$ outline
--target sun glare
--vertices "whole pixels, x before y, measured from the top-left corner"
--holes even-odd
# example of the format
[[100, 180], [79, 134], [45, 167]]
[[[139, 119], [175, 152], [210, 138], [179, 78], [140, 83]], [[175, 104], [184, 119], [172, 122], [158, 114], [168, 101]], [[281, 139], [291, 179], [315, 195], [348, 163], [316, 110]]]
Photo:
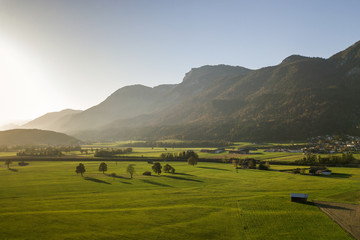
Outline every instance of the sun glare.
[[54, 91], [52, 91], [51, 81], [47, 81], [49, 79], [46, 69], [40, 58], [17, 42], [0, 35], [0, 67], [1, 65], [0, 76], [2, 89], [5, 89], [0, 96], [0, 104], [2, 112], [9, 114], [19, 119], [26, 117], [37, 117], [40, 113], [41, 109], [50, 108], [53, 103], [48, 98], [54, 95]]

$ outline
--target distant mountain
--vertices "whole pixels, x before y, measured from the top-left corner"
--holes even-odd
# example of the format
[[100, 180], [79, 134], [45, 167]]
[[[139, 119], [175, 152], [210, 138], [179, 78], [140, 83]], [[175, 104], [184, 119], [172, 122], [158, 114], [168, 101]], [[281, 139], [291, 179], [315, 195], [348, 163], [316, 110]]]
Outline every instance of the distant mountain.
[[58, 130], [69, 133], [82, 139], [105, 140], [177, 138], [186, 139], [216, 139], [239, 140], [278, 140], [303, 139], [311, 136], [327, 134], [344, 134], [359, 135], [360, 121], [360, 42], [357, 43], [345, 50], [336, 54], [328, 59], [306, 57], [297, 55], [289, 56], [278, 65], [255, 70], [224, 65], [196, 67], [186, 74], [182, 82], [174, 85], [163, 85], [153, 88], [138, 85], [125, 87], [118, 90], [101, 103], [83, 112], [75, 114], [65, 120], [57, 121]]
[[171, 85], [163, 85], [152, 88], [141, 85], [134, 85], [122, 88], [118, 90], [101, 103], [78, 114], [72, 116], [65, 121], [62, 121], [62, 125], [58, 125], [62, 127], [62, 130], [69, 131], [74, 131], [96, 129], [102, 126], [110, 123], [118, 119], [125, 119], [135, 117], [142, 114], [154, 113], [162, 110], [167, 106], [167, 102], [162, 102], [161, 99], [175, 86]]
[[20, 127], [20, 125], [12, 123], [8, 123], [10, 124], [7, 124], [0, 126], [0, 131], [3, 130], [15, 129]]
[[15, 145], [72, 145], [81, 143], [82, 142], [75, 138], [62, 133], [50, 131], [34, 129], [13, 129], [15, 130], [0, 131], [0, 145], [4, 145], [8, 146]]
[[[43, 129], [50, 129], [67, 132], [74, 133], [81, 131], [96, 130], [105, 126], [110, 125], [115, 121], [127, 120], [143, 115], [153, 115], [162, 112], [187, 99], [201, 91], [200, 87], [204, 84], [203, 80], [209, 84], [228, 76], [244, 75], [250, 70], [240, 67], [236, 67], [220, 65], [218, 66], [205, 66], [198, 69], [194, 69], [186, 75], [182, 84], [166, 85], [161, 85], [153, 88], [140, 85], [126, 86], [116, 91], [101, 103], [80, 113], [74, 114], [65, 119], [61, 119], [61, 121], [56, 121], [56, 126], [48, 126], [46, 120], [36, 127]], [[30, 127], [27, 124], [25, 127]], [[30, 125], [32, 127], [35, 125]]]
[[25, 124], [21, 126], [21, 128], [32, 129], [36, 128], [46, 130], [57, 130], [61, 129], [61, 125], [70, 118], [74, 115], [81, 113], [83, 111], [79, 110], [66, 109], [61, 111], [48, 113]]
[[21, 128], [22, 125], [30, 121], [28, 120], [16, 120], [14, 121], [0, 126], [0, 131], [8, 130], [12, 129]]

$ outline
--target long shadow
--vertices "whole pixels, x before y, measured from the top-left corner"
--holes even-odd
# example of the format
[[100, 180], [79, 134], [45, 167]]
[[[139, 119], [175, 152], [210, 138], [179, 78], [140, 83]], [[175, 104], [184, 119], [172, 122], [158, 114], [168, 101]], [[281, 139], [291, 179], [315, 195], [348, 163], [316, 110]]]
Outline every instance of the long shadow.
[[132, 179], [130, 178], [121, 176], [115, 175], [117, 176], [111, 176], [110, 174], [106, 174], [106, 176], [115, 178], [126, 179]]
[[183, 173], [174, 173], [176, 175], [180, 175], [189, 176], [193, 176], [195, 175]]
[[[116, 179], [114, 178], [123, 179], [129, 180], [132, 178], [128, 178], [120, 176], [114, 176], [108, 175], [108, 176], [113, 178], [114, 181]], [[127, 184], [131, 184], [133, 183], [127, 182], [119, 181], [120, 183]]]
[[349, 178], [353, 175], [352, 174], [340, 173], [331, 173], [333, 174], [326, 176], [328, 175], [322, 175], [323, 177], [327, 177], [332, 178], [330, 177], [341, 178]]
[[167, 175], [163, 175], [164, 177], [180, 180], [190, 181], [197, 182], [204, 182], [200, 180], [191, 179], [182, 177], [174, 176]]
[[160, 183], [145, 179], [141, 179], [142, 182], [143, 180], [143, 182], [159, 186], [168, 187], [173, 187], [171, 186], [166, 184]]
[[294, 201], [293, 203], [295, 203], [307, 205], [315, 206], [316, 204], [314, 202], [310, 201], [302, 202], [298, 202]]
[[127, 184], [131, 184], [133, 183], [127, 182], [119, 181], [120, 183]]
[[111, 184], [111, 183], [98, 179], [90, 177], [84, 177], [85, 181], [86, 180], [92, 181], [98, 183]]
[[319, 203], [318, 202], [314, 203], [315, 205], [321, 208], [328, 208], [342, 210], [352, 210], [350, 209], [345, 207], [335, 206], [324, 203]]
[[200, 168], [207, 169], [218, 170], [225, 171], [229, 171], [231, 170], [218, 168], [212, 167], [197, 167]]
[[18, 172], [20, 170], [17, 169], [9, 168], [7, 169], [14, 172]]

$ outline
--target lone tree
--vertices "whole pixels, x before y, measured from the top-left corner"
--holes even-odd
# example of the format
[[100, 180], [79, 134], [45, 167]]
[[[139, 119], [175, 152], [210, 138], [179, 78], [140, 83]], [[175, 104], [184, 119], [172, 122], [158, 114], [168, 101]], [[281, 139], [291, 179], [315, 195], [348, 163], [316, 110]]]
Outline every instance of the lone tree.
[[129, 164], [127, 168], [127, 173], [129, 173], [131, 177], [132, 179], [133, 177], [134, 172], [135, 174], [135, 167], [134, 169], [135, 164]]
[[164, 172], [167, 173], [175, 173], [175, 170], [171, 165], [167, 164], [163, 167]]
[[193, 156], [189, 157], [188, 161], [187, 161], [189, 165], [195, 166], [196, 164], [197, 166], [198, 159]]
[[7, 165], [8, 170], [10, 167], [9, 166], [12, 162], [12, 160], [10, 159], [6, 159], [5, 161], [5, 165]]
[[83, 178], [83, 173], [86, 171], [85, 168], [84, 164], [80, 163], [79, 164], [76, 168], [76, 172], [77, 174], [80, 173]]
[[99, 171], [102, 171], [104, 175], [105, 170], [106, 172], [107, 170], [107, 164], [104, 162], [102, 162], [99, 166]]
[[161, 171], [162, 167], [160, 163], [157, 162], [153, 164], [155, 165], [152, 166], [152, 170], [159, 175], [161, 174]]

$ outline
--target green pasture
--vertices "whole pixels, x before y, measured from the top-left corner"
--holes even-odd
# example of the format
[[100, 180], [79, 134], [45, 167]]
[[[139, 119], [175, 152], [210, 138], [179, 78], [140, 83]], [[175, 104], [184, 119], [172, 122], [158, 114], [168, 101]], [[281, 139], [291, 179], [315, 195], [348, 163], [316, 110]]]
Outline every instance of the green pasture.
[[4, 157], [15, 156], [17, 155], [17, 152], [1, 152], [0, 150], [0, 157]]
[[[147, 147], [133, 147], [133, 152], [125, 154], [119, 154], [118, 156], [128, 157], [126, 156], [135, 157], [141, 157], [158, 158], [163, 153], [173, 153], [177, 154], [184, 151], [192, 150], [197, 153], [200, 158], [214, 158], [218, 159], [235, 157], [236, 158], [254, 158], [258, 160], [263, 160], [270, 161], [274, 160], [279, 161], [293, 161], [304, 158], [302, 153], [273, 152], [266, 152], [262, 149], [255, 151], [250, 151], [251, 154], [229, 154], [230, 149], [226, 149], [226, 151], [222, 153], [211, 153], [201, 152], [201, 149], [217, 149], [215, 148], [175, 148], [153, 147], [155, 148]], [[79, 152], [74, 152], [66, 153], [66, 155], [73, 155], [89, 157], [93, 156], [93, 153], [89, 151], [88, 155], [82, 154]]]
[[[269, 161], [273, 160], [280, 161], [292, 161], [297, 160], [302, 158], [302, 153], [273, 152], [264, 152], [264, 149], [260, 149], [257, 151], [250, 151], [251, 154], [246, 155], [240, 154], [229, 154], [229, 150], [238, 148], [255, 147], [268, 147], [285, 146], [293, 145], [290, 143], [263, 143], [259, 144], [248, 142], [235, 142], [231, 148], [226, 148], [226, 151], [222, 153], [212, 153], [200, 152], [201, 149], [217, 149], [209, 147], [193, 148], [183, 148], [161, 147], [132, 147], [133, 151], [132, 153], [118, 155], [120, 156], [143, 157], [149, 157], [154, 158], [158, 157], [163, 153], [176, 153], [191, 150], [195, 151], [199, 156], [201, 158], [217, 158], [217, 159], [234, 157], [241, 158], [254, 158], [260, 160], [265, 160]], [[126, 148], [124, 147], [119, 147], [124, 144], [135, 143], [141, 141], [132, 141], [123, 141], [108, 143], [94, 143], [90, 145], [83, 145], [82, 148], [90, 150], [91, 148], [96, 149]], [[183, 142], [180, 140], [165, 140], [160, 142], [168, 143], [177, 142]], [[78, 152], [77, 155], [81, 156], [80, 152]], [[89, 150], [89, 155], [94, 155], [90, 152]], [[302, 142], [296, 144], [303, 144]], [[71, 155], [70, 153], [65, 155]]]
[[[195, 151], [199, 156], [201, 158], [216, 158], [218, 159], [235, 157], [236, 158], [255, 158], [256, 160], [275, 161], [293, 161], [304, 158], [302, 153], [275, 152], [266, 152], [262, 149], [255, 151], [249, 151], [253, 154], [229, 154], [229, 149], [222, 153], [211, 153], [201, 152], [201, 148], [165, 148], [150, 148], [146, 148], [134, 147], [132, 153], [119, 155], [119, 156], [148, 157], [159, 157], [163, 153], [176, 153], [191, 150]], [[216, 149], [214, 148], [208, 148], [211, 149]]]
[[[213, 163], [200, 163], [194, 167], [182, 162], [170, 163], [176, 170], [176, 174], [163, 174], [159, 176], [142, 176], [143, 171], [151, 170], [151, 165], [144, 162], [136, 162], [134, 179], [130, 179], [125, 169], [130, 162], [108, 162], [108, 170], [105, 175], [98, 171], [99, 162], [84, 162], [86, 170], [83, 178], [75, 173], [75, 168], [79, 162], [30, 162], [29, 166], [19, 167], [14, 163], [7, 169], [2, 162], [0, 168], [0, 220], [1, 224], [0, 239], [117, 239], [281, 239], [351, 239], [351, 237], [317, 208], [310, 204], [290, 203], [289, 193], [293, 192], [309, 194], [309, 199], [345, 202], [359, 204], [360, 182], [360, 170], [348, 168], [333, 168], [332, 171], [339, 173], [338, 177], [320, 177], [288, 174], [276, 171], [242, 170], [235, 171], [231, 164]], [[114, 178], [108, 175], [114, 172], [118, 176]], [[271, 166], [276, 170], [284, 166]]]
[[[254, 158], [258, 160], [273, 161], [294, 161], [302, 158], [304, 154], [300, 153], [274, 152], [266, 152], [262, 149], [255, 151], [251, 151], [252, 154], [229, 154], [228, 150], [223, 153], [211, 153], [201, 152], [201, 149], [205, 148], [163, 148], [153, 147], [155, 148], [147, 147], [134, 147], [132, 153], [123, 154], [117, 155], [124, 157], [130, 156], [131, 157], [139, 157], [159, 158], [162, 153], [175, 153], [177, 154], [184, 151], [191, 150], [195, 151], [199, 156], [201, 158], [214, 158], [218, 159], [235, 157], [236, 158]], [[89, 158], [94, 157], [96, 147], [93, 147], [93, 153], [90, 149], [92, 148], [82, 147], [88, 150], [88, 154], [82, 153], [79, 151], [62, 152], [66, 156], [80, 157]], [[16, 156], [16, 152], [0, 152], [0, 157]], [[214, 148], [207, 148], [210, 149], [216, 149]]]

